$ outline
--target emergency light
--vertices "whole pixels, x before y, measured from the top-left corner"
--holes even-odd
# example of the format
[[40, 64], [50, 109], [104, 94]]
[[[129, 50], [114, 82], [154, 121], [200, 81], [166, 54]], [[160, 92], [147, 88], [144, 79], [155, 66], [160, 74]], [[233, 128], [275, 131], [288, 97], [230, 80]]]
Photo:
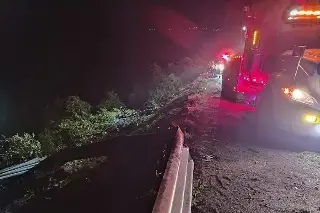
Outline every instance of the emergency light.
[[226, 61], [230, 61], [230, 55], [228, 54], [223, 54], [222, 56], [222, 60], [223, 59]]
[[253, 47], [257, 47], [257, 46], [259, 42], [259, 31], [255, 30], [253, 33], [253, 37], [252, 42]]
[[249, 42], [248, 43], [251, 49], [257, 49], [259, 48], [260, 40], [260, 32], [257, 30], [251, 30], [247, 32], [247, 34], [246, 38], [247, 38]]
[[301, 16], [319, 16], [320, 14], [320, 10], [318, 11], [317, 9], [316, 11], [310, 10], [304, 11], [306, 10], [293, 10], [290, 12], [290, 16], [294, 17]]
[[313, 6], [300, 6], [293, 8], [292, 8], [286, 12], [286, 22], [291, 23], [299, 22], [301, 23], [305, 22], [314, 21], [319, 22], [320, 20], [320, 5], [317, 5]]

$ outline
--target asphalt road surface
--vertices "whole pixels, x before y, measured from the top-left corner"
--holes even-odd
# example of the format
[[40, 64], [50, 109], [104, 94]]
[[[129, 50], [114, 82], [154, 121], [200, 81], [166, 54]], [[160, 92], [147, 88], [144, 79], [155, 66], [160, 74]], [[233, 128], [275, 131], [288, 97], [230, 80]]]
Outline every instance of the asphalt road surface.
[[201, 103], [197, 103], [190, 107], [186, 120], [194, 125], [196, 130], [192, 139], [187, 140], [195, 163], [193, 202], [192, 213], [228, 213], [241, 212], [245, 213], [282, 212], [320, 212], [320, 155], [315, 152], [303, 150], [293, 146], [284, 148], [273, 141], [266, 142], [254, 141], [253, 137], [249, 137], [253, 130], [244, 121], [243, 116], [252, 110], [249, 106], [231, 103], [212, 96], [207, 96], [199, 99]]

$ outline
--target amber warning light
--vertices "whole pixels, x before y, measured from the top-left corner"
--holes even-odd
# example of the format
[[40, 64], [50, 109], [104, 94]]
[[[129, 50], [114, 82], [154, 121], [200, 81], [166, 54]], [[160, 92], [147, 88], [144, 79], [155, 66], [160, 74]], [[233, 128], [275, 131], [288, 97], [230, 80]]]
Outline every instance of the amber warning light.
[[256, 45], [258, 40], [258, 31], [254, 31], [253, 36], [253, 45]]
[[314, 7], [303, 8], [293, 9], [289, 11], [287, 17], [287, 21], [310, 21], [312, 20], [316, 21], [320, 21], [320, 7], [318, 6]]
[[260, 40], [259, 36], [260, 38], [259, 32], [260, 31], [257, 30], [253, 31], [252, 38], [252, 48], [258, 48], [259, 44], [259, 38]]

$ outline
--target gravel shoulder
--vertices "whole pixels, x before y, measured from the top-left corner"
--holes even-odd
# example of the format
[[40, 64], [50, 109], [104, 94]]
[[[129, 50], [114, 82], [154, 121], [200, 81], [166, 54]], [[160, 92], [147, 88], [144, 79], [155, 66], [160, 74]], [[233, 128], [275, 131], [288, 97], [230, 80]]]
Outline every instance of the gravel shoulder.
[[193, 124], [195, 131], [192, 138], [188, 139], [187, 143], [190, 148], [191, 154], [195, 162], [193, 201], [193, 213], [227, 213], [242, 212], [246, 213], [255, 212], [320, 212], [320, 155], [312, 152], [295, 152], [286, 150], [263, 148], [242, 140], [236, 136], [241, 126], [241, 112], [250, 110], [243, 106], [230, 107], [231, 103], [225, 103], [216, 97], [205, 94], [201, 97], [193, 98], [197, 101], [190, 108], [185, 120]]
[[318, 155], [311, 153], [292, 153], [283, 151], [252, 148], [246, 148], [241, 145], [227, 144], [208, 139], [197, 140], [197, 145], [191, 147], [196, 166], [194, 185], [194, 212], [320, 212], [319, 188], [320, 184], [320, 173], [319, 169], [320, 165], [320, 159]]

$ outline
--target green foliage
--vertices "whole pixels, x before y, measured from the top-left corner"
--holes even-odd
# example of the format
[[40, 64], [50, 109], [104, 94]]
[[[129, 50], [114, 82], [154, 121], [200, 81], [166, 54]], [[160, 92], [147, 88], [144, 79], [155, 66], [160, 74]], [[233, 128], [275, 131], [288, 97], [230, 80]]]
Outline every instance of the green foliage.
[[118, 113], [116, 114], [118, 114], [116, 119], [117, 127], [123, 128], [137, 126], [146, 121], [149, 117], [150, 116], [143, 115], [138, 111], [137, 110], [122, 108], [114, 110]]
[[41, 144], [41, 148], [43, 155], [49, 155], [60, 150], [61, 150], [66, 147], [65, 142], [63, 141], [65, 141], [58, 128], [52, 128], [50, 129], [46, 129], [41, 133], [38, 136], [38, 140], [39, 140]]
[[52, 105], [46, 106], [44, 116], [44, 122], [46, 127], [54, 125], [61, 120], [67, 117], [73, 116], [77, 114], [89, 113], [90, 112], [92, 108], [89, 103], [86, 102], [82, 100], [77, 96], [69, 96], [69, 97], [62, 99], [58, 97], [54, 102]]
[[101, 108], [95, 113], [85, 114], [80, 116], [78, 115], [71, 118], [63, 119], [58, 125], [60, 133], [70, 143], [64, 144], [69, 147], [72, 146], [80, 146], [84, 144], [91, 143], [92, 141], [97, 135], [102, 136], [107, 135], [111, 131], [130, 126], [138, 125], [145, 120], [145, 117], [140, 115], [136, 110], [134, 110], [123, 108], [114, 108], [113, 110], [109, 110], [105, 108]]
[[82, 100], [77, 96], [69, 96], [66, 101], [65, 108], [66, 112], [71, 116], [81, 115], [88, 114], [91, 110], [91, 105], [88, 103]]
[[[32, 134], [15, 135], [11, 137], [6, 137], [0, 138], [0, 166], [4, 166], [25, 161], [38, 156], [51, 154], [67, 147], [75, 147], [94, 142], [112, 132], [118, 131], [122, 128], [133, 128], [145, 122], [153, 116], [153, 110], [161, 107], [165, 105], [178, 95], [181, 90], [184, 83], [198, 75], [201, 70], [199, 67], [195, 66], [196, 62], [189, 58], [186, 58], [176, 63], [169, 64], [165, 69], [155, 63], [151, 69], [153, 77], [152, 81], [149, 81], [153, 84], [146, 86], [153, 89], [149, 93], [149, 97], [146, 104], [151, 107], [152, 110], [140, 111], [126, 108], [118, 95], [113, 91], [106, 92], [104, 97], [96, 109], [92, 111], [93, 107], [90, 104], [82, 100], [77, 96], [71, 96], [64, 99], [58, 98], [53, 105], [46, 108], [45, 119], [46, 129], [36, 137]], [[147, 89], [137, 84], [129, 97], [129, 105], [137, 108], [142, 105], [148, 96]], [[178, 73], [179, 78], [174, 74], [168, 75], [164, 73]]]
[[109, 91], [105, 93], [105, 97], [103, 99], [100, 103], [99, 108], [103, 108], [108, 110], [112, 110], [116, 108], [119, 108], [124, 107], [124, 103], [121, 100], [118, 94], [113, 91]]
[[159, 108], [165, 104], [169, 101], [178, 93], [182, 86], [180, 78], [176, 77], [174, 74], [170, 74], [170, 75], [164, 78], [154, 91], [149, 91], [150, 97], [149, 95], [148, 105], [149, 105], [155, 108]]
[[65, 140], [65, 143], [67, 143], [67, 146], [73, 146], [73, 142], [77, 141], [81, 142], [84, 140], [88, 140], [93, 130], [92, 124], [90, 121], [90, 115], [76, 115], [72, 117], [64, 119], [58, 124], [59, 131], [63, 136]]
[[14, 163], [18, 163], [37, 157], [41, 156], [42, 153], [41, 146], [40, 142], [36, 139], [34, 134], [32, 134], [24, 133], [23, 135], [19, 135], [17, 134], [10, 137], [3, 137], [0, 141], [0, 145], [1, 155], [0, 153], [1, 161], [1, 166], [6, 166]]
[[[79, 99], [71, 99], [67, 109], [69, 113], [69, 116], [64, 118], [57, 123], [56, 124], [39, 135], [39, 139], [42, 145], [42, 149], [44, 153], [50, 153], [61, 150], [66, 147], [72, 147], [79, 146], [90, 143], [97, 137], [104, 136], [110, 132], [120, 128], [137, 125], [144, 121], [145, 117], [140, 115], [136, 110], [133, 110], [122, 107], [123, 103], [119, 99], [117, 94], [113, 92], [109, 92], [107, 96], [108, 98], [103, 101], [98, 111], [94, 112], [89, 111], [89, 106]], [[78, 107], [83, 106], [85, 107]]]

